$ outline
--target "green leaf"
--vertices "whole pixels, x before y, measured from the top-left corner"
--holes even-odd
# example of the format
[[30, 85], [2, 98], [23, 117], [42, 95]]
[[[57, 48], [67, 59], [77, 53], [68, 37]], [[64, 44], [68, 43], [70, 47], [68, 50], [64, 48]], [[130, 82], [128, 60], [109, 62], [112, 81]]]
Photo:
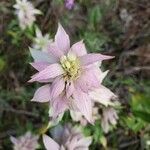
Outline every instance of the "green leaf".
[[145, 121], [150, 123], [150, 113], [148, 113], [141, 111], [134, 111], [133, 114], [138, 117]]

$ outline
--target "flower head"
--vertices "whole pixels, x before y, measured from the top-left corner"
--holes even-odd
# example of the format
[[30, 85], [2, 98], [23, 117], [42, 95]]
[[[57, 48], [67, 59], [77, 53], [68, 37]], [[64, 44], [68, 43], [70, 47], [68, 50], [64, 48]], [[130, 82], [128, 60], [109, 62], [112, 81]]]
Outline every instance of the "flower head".
[[116, 110], [114, 108], [110, 107], [111, 108], [105, 108], [103, 111], [102, 119], [102, 123], [101, 124], [103, 129], [105, 133], [108, 133], [109, 129], [110, 129], [111, 125], [116, 125], [117, 124], [118, 116]]
[[70, 125], [65, 125], [64, 127], [60, 126], [55, 127], [54, 130], [50, 133], [52, 133], [52, 138], [46, 135], [43, 136], [43, 141], [46, 148], [48, 150], [54, 149], [55, 150], [74, 150], [78, 149], [83, 150], [87, 149], [88, 150], [88, 148], [92, 141], [92, 138], [90, 137], [84, 137], [80, 130], [74, 127], [73, 129]]
[[34, 150], [39, 147], [38, 142], [38, 138], [40, 137], [31, 134], [31, 132], [27, 132], [26, 134], [21, 136], [17, 138], [11, 136], [10, 139], [13, 144], [13, 149], [16, 150]]
[[74, 7], [74, 0], [66, 0], [65, 3], [65, 7], [70, 10], [71, 9]]
[[35, 15], [38, 14], [42, 14], [40, 13], [42, 12], [37, 9], [35, 9], [31, 2], [30, 2], [26, 0], [16, 0], [16, 4], [14, 6], [15, 10], [16, 8], [16, 13], [18, 17], [20, 26], [23, 30], [27, 27], [31, 27], [34, 21], [36, 20]]
[[40, 32], [39, 28], [36, 28], [36, 37], [34, 38], [34, 42], [33, 49], [45, 51], [47, 51], [48, 45], [53, 41], [49, 38], [49, 34], [45, 34], [43, 37], [41, 30]]
[[[69, 109], [74, 111], [81, 112], [84, 117], [90, 122], [93, 123], [92, 114], [92, 102], [97, 101], [103, 104], [112, 105], [111, 99], [115, 97], [115, 96], [110, 90], [100, 84], [105, 76], [106, 76], [107, 72], [102, 72], [99, 67], [99, 62], [109, 59], [113, 58], [112, 56], [108, 56], [96, 53], [87, 54], [87, 52], [83, 41], [78, 42], [74, 44], [70, 48], [70, 41], [68, 35], [60, 24], [59, 24], [57, 32], [55, 36], [54, 42], [49, 44], [47, 52], [38, 51], [31, 49], [31, 54], [34, 59], [34, 62], [30, 64], [39, 72], [32, 76], [30, 82], [39, 81], [37, 82], [47, 83], [36, 91], [32, 101], [41, 102], [49, 102], [51, 109], [51, 115], [55, 118]], [[98, 101], [96, 96], [96, 95], [98, 96]]]

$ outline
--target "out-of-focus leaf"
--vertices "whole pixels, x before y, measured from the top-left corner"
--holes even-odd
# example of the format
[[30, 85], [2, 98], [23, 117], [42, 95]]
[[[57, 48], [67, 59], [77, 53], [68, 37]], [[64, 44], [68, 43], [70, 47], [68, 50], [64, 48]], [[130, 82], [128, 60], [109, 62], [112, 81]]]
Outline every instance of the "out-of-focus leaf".
[[132, 115], [133, 116], [130, 116], [123, 118], [124, 125], [126, 126], [133, 131], [136, 132], [140, 131], [145, 125], [145, 122], [139, 118], [136, 118], [136, 117]]
[[6, 65], [6, 63], [1, 57], [0, 59], [0, 72], [3, 70]]
[[95, 6], [95, 7], [89, 10], [89, 23], [90, 23], [92, 27], [96, 27], [96, 23], [97, 24], [98, 22], [99, 24], [102, 19], [102, 14], [99, 6]]
[[107, 146], [107, 138], [106, 140], [105, 136], [101, 136], [100, 138], [100, 142], [103, 146], [105, 149]]
[[106, 45], [109, 40], [109, 38], [105, 35], [102, 33], [89, 32], [85, 32], [84, 37], [87, 47], [88, 48], [90, 52], [99, 52], [103, 50], [104, 50], [105, 45]]
[[148, 113], [141, 111], [134, 111], [133, 114], [138, 117], [139, 117], [143, 120], [147, 122], [150, 122], [150, 113]]

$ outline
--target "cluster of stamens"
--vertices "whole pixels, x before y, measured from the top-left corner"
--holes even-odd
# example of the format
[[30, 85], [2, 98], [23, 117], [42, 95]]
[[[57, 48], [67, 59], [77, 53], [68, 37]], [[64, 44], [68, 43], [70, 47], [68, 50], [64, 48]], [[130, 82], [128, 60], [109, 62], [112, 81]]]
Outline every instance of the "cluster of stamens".
[[65, 72], [64, 75], [64, 79], [67, 80], [74, 80], [78, 78], [80, 72], [80, 68], [79, 61], [76, 56], [77, 55], [72, 54], [74, 53], [69, 53], [65, 56], [62, 56], [60, 60], [61, 65]]

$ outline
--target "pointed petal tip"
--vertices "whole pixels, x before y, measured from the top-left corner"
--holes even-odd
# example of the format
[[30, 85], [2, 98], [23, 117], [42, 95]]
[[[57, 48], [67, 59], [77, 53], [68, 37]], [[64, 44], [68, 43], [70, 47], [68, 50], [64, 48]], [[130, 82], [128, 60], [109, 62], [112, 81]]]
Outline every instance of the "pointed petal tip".
[[30, 83], [35, 82], [33, 81], [35, 80], [31, 79], [26, 82]]

